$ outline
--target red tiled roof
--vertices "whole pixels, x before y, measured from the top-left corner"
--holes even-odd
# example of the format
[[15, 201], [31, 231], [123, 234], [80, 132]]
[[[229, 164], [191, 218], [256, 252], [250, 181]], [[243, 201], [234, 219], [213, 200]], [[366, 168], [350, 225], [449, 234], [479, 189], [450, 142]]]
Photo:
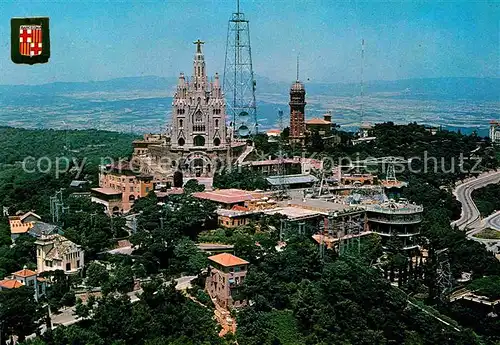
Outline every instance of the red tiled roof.
[[281, 134], [281, 130], [277, 129], [273, 129], [269, 130], [265, 133], [269, 136], [279, 136]]
[[93, 191], [103, 194], [108, 195], [117, 195], [122, 194], [122, 192], [111, 188], [92, 188], [92, 192]]
[[12, 275], [23, 277], [23, 278], [32, 276], [37, 274], [36, 272], [25, 268], [25, 269], [12, 273]]
[[254, 199], [251, 193], [247, 191], [236, 189], [222, 189], [220, 190], [211, 191], [203, 192], [199, 192], [193, 193], [193, 196], [197, 198], [210, 200], [219, 203], [230, 204], [242, 202]]
[[25, 285], [21, 282], [16, 280], [3, 280], [1, 281], [0, 282], [0, 287], [8, 289], [17, 288], [24, 286]]
[[221, 265], [227, 267], [235, 266], [240, 265], [245, 265], [250, 263], [240, 258], [229, 253], [223, 253], [212, 256], [208, 257], [208, 259]]
[[332, 123], [323, 119], [318, 118], [314, 118], [307, 121], [306, 122], [306, 126], [307, 124], [312, 125], [328, 125]]

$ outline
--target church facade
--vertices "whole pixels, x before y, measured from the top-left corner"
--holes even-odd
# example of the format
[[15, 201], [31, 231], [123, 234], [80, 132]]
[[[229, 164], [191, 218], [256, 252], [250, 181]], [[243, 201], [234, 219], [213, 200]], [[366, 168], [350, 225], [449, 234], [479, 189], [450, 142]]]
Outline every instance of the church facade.
[[193, 75], [189, 83], [185, 78], [184, 74], [180, 74], [176, 92], [172, 104], [172, 128], [171, 137], [172, 141], [171, 145], [173, 150], [195, 149], [220, 151], [221, 150], [226, 150], [226, 116], [225, 103], [218, 74], [216, 73], [213, 81], [209, 83], [206, 73], [206, 68], [202, 46], [203, 42], [199, 40], [195, 43], [197, 46], [193, 64]]
[[188, 80], [183, 73], [180, 74], [172, 103], [172, 110], [171, 125], [167, 135], [145, 135], [143, 140], [134, 140], [134, 157], [140, 160], [148, 166], [147, 172], [154, 175], [156, 181], [165, 181], [166, 177], [171, 178], [176, 170], [182, 170], [184, 175], [196, 177], [205, 176], [212, 176], [216, 169], [227, 164], [241, 153], [246, 144], [231, 142], [232, 135], [226, 124], [226, 106], [219, 76], [216, 72], [214, 79], [209, 80], [207, 76], [205, 59], [202, 49], [204, 42], [199, 40], [195, 42], [196, 48], [194, 56], [192, 77]]

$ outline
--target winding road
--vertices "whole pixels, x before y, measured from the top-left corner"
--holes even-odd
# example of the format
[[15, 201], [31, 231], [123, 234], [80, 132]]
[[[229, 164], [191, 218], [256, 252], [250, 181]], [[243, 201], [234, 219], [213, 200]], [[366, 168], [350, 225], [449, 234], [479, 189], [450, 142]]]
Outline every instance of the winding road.
[[488, 228], [491, 228], [500, 231], [500, 211], [497, 211], [488, 217], [484, 219], [485, 226]]
[[[472, 199], [471, 193], [475, 190], [481, 188], [489, 184], [500, 182], [500, 171], [493, 171], [491, 172], [485, 173], [476, 178], [471, 178], [458, 185], [453, 192], [457, 199], [462, 205], [462, 211], [460, 219], [456, 220], [451, 223], [452, 226], [457, 226], [462, 230], [469, 229], [471, 230], [485, 227], [481, 220], [480, 213]], [[495, 222], [498, 221], [500, 224], [500, 219], [493, 217]]]
[[460, 219], [456, 220], [450, 224], [453, 226], [457, 225], [459, 229], [467, 231], [466, 233], [468, 238], [484, 244], [489, 251], [496, 252], [500, 252], [500, 240], [488, 239], [482, 239], [473, 236], [485, 228], [491, 228], [500, 231], [500, 211], [494, 213], [486, 218], [482, 219], [476, 205], [473, 200], [471, 195], [474, 190], [481, 188], [489, 184], [500, 182], [500, 171], [494, 171], [483, 174], [477, 178], [472, 178], [465, 181], [454, 189], [453, 193], [462, 205], [462, 211]]

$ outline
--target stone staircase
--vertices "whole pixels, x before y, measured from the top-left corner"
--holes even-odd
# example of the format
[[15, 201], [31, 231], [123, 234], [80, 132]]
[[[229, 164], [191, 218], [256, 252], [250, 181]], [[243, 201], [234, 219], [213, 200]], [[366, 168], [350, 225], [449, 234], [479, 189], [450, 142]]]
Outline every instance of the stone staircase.
[[247, 145], [247, 146], [242, 154], [238, 157], [236, 162], [237, 162], [238, 165], [241, 165], [250, 153], [253, 152], [254, 148], [254, 146], [252, 145]]

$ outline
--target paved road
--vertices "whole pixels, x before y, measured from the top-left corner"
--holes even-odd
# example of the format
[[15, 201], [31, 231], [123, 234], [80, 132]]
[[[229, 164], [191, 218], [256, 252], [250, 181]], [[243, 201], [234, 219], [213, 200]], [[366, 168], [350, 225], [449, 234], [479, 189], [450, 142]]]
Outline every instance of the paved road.
[[473, 236], [485, 228], [492, 228], [500, 231], [500, 212], [497, 212], [483, 219], [482, 220], [476, 205], [473, 201], [471, 195], [473, 191], [492, 183], [498, 183], [500, 180], [500, 171], [492, 171], [484, 174], [477, 178], [472, 178], [457, 186], [454, 191], [454, 194], [461, 203], [462, 205], [462, 211], [460, 219], [450, 223], [453, 225], [457, 225], [459, 229], [467, 231], [467, 237], [470, 239], [484, 244], [488, 250], [496, 253], [500, 251], [500, 240], [482, 239]]
[[472, 199], [471, 195], [473, 191], [492, 183], [498, 183], [500, 180], [500, 171], [494, 171], [483, 174], [479, 177], [466, 180], [461, 184], [457, 186], [453, 192], [457, 199], [462, 205], [462, 211], [460, 219], [456, 220], [450, 224], [457, 225], [461, 230], [470, 229], [475, 229], [482, 226], [480, 214], [475, 204]]
[[[52, 329], [60, 325], [68, 326], [77, 323], [80, 319], [75, 313], [75, 307], [70, 307], [61, 310], [61, 313], [57, 314], [51, 314]], [[191, 282], [198, 277], [196, 276], [182, 276], [182, 277], [175, 279], [176, 283], [176, 289], [180, 291], [186, 290], [191, 287]], [[127, 293], [131, 300], [131, 302], [136, 302], [140, 300], [138, 296], [142, 292], [142, 289], [141, 289]], [[47, 329], [44, 323], [40, 328], [42, 335]], [[32, 334], [27, 337], [27, 339], [33, 338], [37, 335]], [[166, 282], [167, 286], [170, 282]]]
[[498, 230], [500, 231], [500, 211], [497, 211], [488, 217], [484, 219], [485, 227], [493, 229]]
[[467, 231], [467, 237], [472, 240], [482, 243], [486, 246], [487, 250], [496, 253], [500, 252], [500, 240], [490, 239], [484, 239], [475, 237], [473, 236], [486, 228], [491, 228], [500, 231], [500, 211], [495, 213], [485, 218], [480, 222], [478, 226]]

